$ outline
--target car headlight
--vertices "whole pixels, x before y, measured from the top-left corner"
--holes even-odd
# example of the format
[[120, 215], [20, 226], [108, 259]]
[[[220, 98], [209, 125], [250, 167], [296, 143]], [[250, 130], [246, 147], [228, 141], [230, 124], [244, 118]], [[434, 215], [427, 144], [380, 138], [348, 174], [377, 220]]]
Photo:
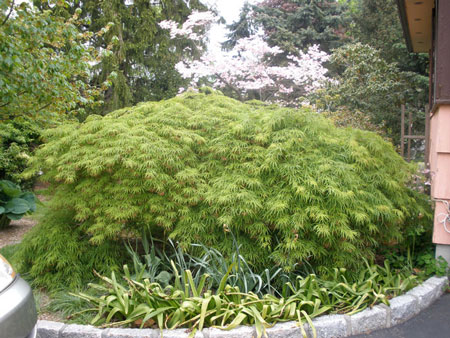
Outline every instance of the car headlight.
[[14, 279], [16, 274], [14, 270], [7, 260], [1, 255], [0, 256], [0, 291], [1, 291], [7, 287]]

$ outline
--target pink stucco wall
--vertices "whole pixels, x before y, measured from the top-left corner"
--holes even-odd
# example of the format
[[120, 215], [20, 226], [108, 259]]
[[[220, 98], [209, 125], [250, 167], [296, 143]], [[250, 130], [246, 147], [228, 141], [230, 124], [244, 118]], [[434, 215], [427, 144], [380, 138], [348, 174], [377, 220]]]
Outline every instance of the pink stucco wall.
[[[435, 112], [431, 119], [430, 132], [430, 155], [431, 185], [431, 195], [433, 199], [444, 200], [450, 202], [450, 105], [442, 105]], [[437, 201], [435, 211], [433, 238], [433, 242], [439, 244], [450, 244], [450, 233], [446, 232], [442, 223], [440, 223], [447, 212], [445, 203]], [[448, 228], [450, 228], [450, 222], [448, 222]]]

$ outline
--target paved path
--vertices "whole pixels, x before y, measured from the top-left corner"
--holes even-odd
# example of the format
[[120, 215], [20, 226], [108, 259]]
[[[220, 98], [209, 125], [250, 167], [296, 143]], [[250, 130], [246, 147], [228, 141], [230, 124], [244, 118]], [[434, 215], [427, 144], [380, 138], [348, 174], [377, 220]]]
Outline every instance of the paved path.
[[428, 308], [417, 315], [408, 321], [392, 328], [375, 331], [371, 334], [352, 336], [354, 338], [450, 338], [450, 293], [446, 293]]

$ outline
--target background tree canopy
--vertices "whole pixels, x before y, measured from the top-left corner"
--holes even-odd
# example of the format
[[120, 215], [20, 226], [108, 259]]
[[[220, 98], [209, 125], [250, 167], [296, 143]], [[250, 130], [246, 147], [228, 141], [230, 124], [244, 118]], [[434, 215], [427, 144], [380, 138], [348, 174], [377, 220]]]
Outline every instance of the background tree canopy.
[[[193, 0], [188, 3], [182, 0], [163, 0], [159, 1], [139, 0], [130, 1], [122, 0], [89, 0], [83, 1], [71, 0], [68, 7], [64, 9], [63, 14], [72, 13], [78, 9], [82, 10], [82, 17], [86, 19], [86, 24], [82, 27], [84, 32], [94, 32], [102, 28], [109, 22], [115, 23], [113, 27], [107, 34], [93, 37], [90, 42], [96, 49], [105, 49], [109, 44], [114, 43], [113, 52], [95, 66], [91, 82], [94, 86], [100, 84], [113, 72], [118, 75], [112, 81], [112, 86], [104, 93], [104, 104], [101, 110], [103, 114], [122, 107], [130, 106], [142, 101], [159, 100], [174, 96], [177, 92], [179, 87], [186, 83], [179, 75], [174, 66], [182, 57], [184, 48], [189, 46], [189, 42], [171, 40], [167, 31], [161, 29], [157, 24], [164, 20], [169, 19], [179, 22], [186, 20], [187, 16], [195, 9], [201, 10], [207, 8], [198, 0]], [[48, 4], [41, 1], [36, 1], [40, 8], [47, 8]]]
[[348, 113], [353, 112], [356, 117], [362, 112], [370, 118], [370, 124], [361, 121], [361, 128], [372, 126], [384, 132], [397, 145], [399, 141], [400, 129], [400, 105], [405, 104], [413, 113], [415, 134], [424, 134], [424, 110], [428, 100], [428, 55], [409, 53], [406, 48], [400, 23], [396, 4], [394, 0], [347, 0], [335, 1], [313, 0], [267, 0], [255, 5], [246, 4], [242, 10], [240, 18], [229, 26], [230, 32], [222, 48], [231, 49], [240, 38], [247, 37], [261, 29], [269, 46], [279, 46], [286, 53], [278, 57], [275, 63], [281, 65], [287, 61], [283, 56], [288, 53], [295, 54], [313, 44], [319, 44], [322, 50], [329, 51], [332, 55], [330, 62], [327, 66], [332, 80], [325, 90], [320, 90], [308, 98], [322, 109], [331, 110], [335, 118], [339, 119], [339, 112], [345, 112], [341, 122], [348, 121]]
[[381, 51], [381, 57], [385, 59], [389, 63], [393, 62], [397, 63], [401, 71], [411, 71], [424, 76], [428, 76], [428, 54], [409, 53], [407, 50], [399, 18], [397, 6], [395, 0], [351, 0], [350, 12], [349, 15], [352, 20], [349, 30], [351, 35], [358, 41]]
[[[25, 3], [15, 7], [13, 16], [13, 1], [1, 1], [0, 7], [0, 123], [20, 117], [26, 116], [44, 123], [48, 123], [57, 119], [63, 115], [68, 116], [83, 113], [85, 109], [99, 103], [99, 97], [103, 91], [107, 89], [107, 77], [101, 82], [90, 84], [90, 65], [100, 61], [100, 56], [93, 47], [86, 45], [86, 41], [91, 37], [107, 34], [112, 25], [105, 25], [100, 32], [90, 33], [82, 33], [79, 28], [83, 23], [79, 10], [66, 18], [54, 14], [48, 10], [40, 11], [30, 7]], [[110, 46], [105, 45], [105, 50]]]
[[[383, 119], [385, 126], [390, 126], [384, 129], [395, 144], [399, 144], [400, 126], [400, 103], [405, 104], [407, 111], [413, 111], [413, 125], [414, 134], [424, 134], [425, 107], [428, 103], [428, 54], [408, 53], [398, 15], [396, 0], [351, 0], [350, 15], [352, 22], [349, 28], [349, 34], [357, 41], [379, 50], [379, 56], [388, 63], [397, 68], [397, 71], [401, 78], [398, 85], [398, 90], [394, 91], [392, 95], [397, 95], [400, 99], [398, 103], [391, 106], [392, 113], [390, 118], [385, 115], [389, 109], [385, 110], [383, 99], [379, 100], [380, 106], [372, 105], [378, 112], [373, 120], [376, 124]], [[369, 102], [371, 97], [366, 97]]]
[[246, 3], [242, 10], [242, 14], [239, 20], [229, 26], [230, 31], [229, 38], [225, 43], [224, 47], [233, 47], [239, 38], [246, 37], [261, 27], [268, 42], [281, 48], [287, 53], [295, 53], [299, 50], [304, 50], [317, 43], [322, 50], [327, 52], [343, 43], [344, 37], [344, 29], [346, 21], [345, 6], [339, 2], [327, 0], [266, 0], [251, 6]]
[[326, 87], [313, 93], [310, 98], [319, 108], [327, 111], [352, 110], [356, 116], [359, 112], [364, 112], [369, 118], [373, 126], [377, 126], [384, 130], [384, 134], [391, 138], [397, 144], [400, 133], [400, 104], [405, 104], [416, 113], [416, 130], [424, 131], [424, 117], [423, 108], [419, 104], [424, 102], [428, 93], [422, 88], [426, 86], [428, 80], [422, 76], [410, 71], [401, 71], [396, 63], [389, 63], [382, 56], [382, 52], [370, 46], [359, 43], [352, 43], [334, 50], [328, 65], [335, 75]]

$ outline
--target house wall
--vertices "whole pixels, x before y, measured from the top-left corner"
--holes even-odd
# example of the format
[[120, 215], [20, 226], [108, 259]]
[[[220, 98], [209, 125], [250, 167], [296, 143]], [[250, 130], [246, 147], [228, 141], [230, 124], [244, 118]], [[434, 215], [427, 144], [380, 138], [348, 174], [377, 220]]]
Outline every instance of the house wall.
[[[430, 156], [431, 186], [431, 197], [436, 200], [436, 204], [434, 220], [433, 239], [433, 243], [439, 244], [450, 245], [450, 233], [446, 231], [442, 222], [446, 215], [450, 213], [447, 207], [447, 201], [450, 209], [450, 116], [450, 105], [441, 105], [435, 111], [430, 122]], [[450, 232], [450, 220], [447, 225], [447, 228]]]
[[401, 20], [409, 50], [413, 52], [423, 52], [430, 48], [430, 104], [433, 114], [430, 121], [430, 150], [428, 159], [431, 173], [431, 196], [435, 202], [435, 212], [433, 228], [433, 241], [436, 245], [436, 256], [443, 256], [450, 265], [450, 219], [447, 225], [447, 232], [442, 221], [450, 214], [450, 32], [450, 22], [449, 18], [450, 8], [450, 0], [426, 0], [422, 1], [404, 0], [397, 0], [399, 7]]
[[450, 52], [450, 38], [449, 34], [450, 30], [450, 22], [449, 18], [450, 8], [450, 1], [446, 0], [438, 0], [436, 3], [436, 12], [434, 32], [435, 41], [434, 42], [435, 55], [434, 70], [433, 69], [435, 83], [434, 84], [433, 96], [434, 104], [450, 104], [450, 66], [449, 62]]

